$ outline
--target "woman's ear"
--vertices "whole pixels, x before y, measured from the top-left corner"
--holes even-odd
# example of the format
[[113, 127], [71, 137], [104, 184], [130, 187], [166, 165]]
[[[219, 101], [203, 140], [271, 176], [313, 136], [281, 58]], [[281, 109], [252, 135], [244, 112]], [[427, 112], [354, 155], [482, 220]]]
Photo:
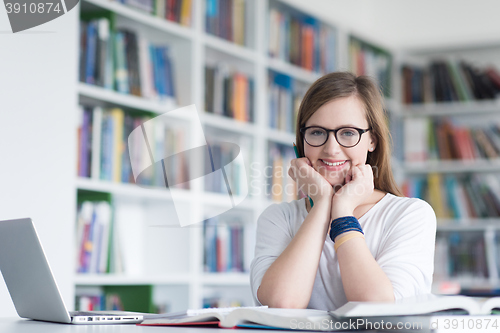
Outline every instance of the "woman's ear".
[[370, 139], [369, 152], [372, 152], [376, 149], [377, 143], [378, 142], [376, 136], [372, 135], [372, 133], [370, 133]]

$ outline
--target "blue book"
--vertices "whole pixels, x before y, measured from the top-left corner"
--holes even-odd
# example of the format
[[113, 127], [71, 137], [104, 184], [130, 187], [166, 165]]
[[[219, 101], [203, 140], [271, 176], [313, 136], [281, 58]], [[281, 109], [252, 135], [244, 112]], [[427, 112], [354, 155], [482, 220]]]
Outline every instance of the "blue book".
[[125, 94], [129, 94], [129, 88], [127, 62], [124, 32], [117, 32], [115, 35], [115, 45], [116, 65], [115, 69], [116, 69], [115, 75], [117, 87], [117, 91]]
[[94, 21], [90, 21], [87, 26], [87, 46], [86, 63], [86, 67], [85, 82], [89, 84], [95, 84], [95, 74], [94, 76], [96, 62], [97, 42], [97, 26], [96, 28], [97, 23]]
[[149, 45], [149, 50], [150, 58], [153, 69], [153, 76], [154, 88], [155, 92], [159, 95], [159, 80], [158, 67], [157, 60], [156, 47], [153, 45]]
[[164, 69], [163, 73], [163, 77], [165, 85], [165, 96], [171, 96], [172, 87], [170, 86], [171, 82], [170, 74], [171, 75], [170, 69], [170, 65], [168, 59], [168, 48], [166, 47], [161, 47], [162, 59]]
[[165, 74], [164, 59], [163, 50], [161, 47], [157, 47], [156, 50], [157, 70], [159, 74], [158, 77], [159, 87], [159, 95], [162, 97], [166, 95], [166, 88], [165, 77], [164, 72]]
[[462, 218], [460, 210], [458, 206], [457, 189], [457, 182], [455, 178], [456, 177], [449, 176], [445, 178], [445, 184], [448, 204], [451, 209], [453, 213], [453, 217], [457, 218], [458, 219]]
[[165, 47], [165, 65], [166, 71], [167, 87], [168, 87], [167, 91], [167, 95], [173, 98], [175, 98], [176, 94], [174, 80], [174, 70], [173, 72], [174, 67], [172, 65], [171, 59], [169, 55], [168, 49], [169, 48]]
[[110, 117], [108, 113], [103, 114], [102, 133], [101, 165], [100, 179], [104, 180], [112, 180], [112, 169], [113, 131], [113, 122], [112, 117]]

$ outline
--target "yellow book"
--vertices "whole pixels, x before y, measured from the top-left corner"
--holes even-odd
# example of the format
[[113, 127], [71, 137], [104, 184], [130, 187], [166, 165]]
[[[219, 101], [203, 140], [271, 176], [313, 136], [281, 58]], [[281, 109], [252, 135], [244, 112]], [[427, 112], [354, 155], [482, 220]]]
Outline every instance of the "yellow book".
[[241, 45], [245, 45], [245, 0], [234, 0], [233, 9], [233, 20], [234, 24], [233, 31], [233, 40], [236, 44]]
[[113, 143], [112, 172], [112, 177], [111, 179], [115, 182], [121, 182], [122, 164], [122, 158], [124, 150], [123, 128], [124, 126], [124, 113], [122, 109], [118, 108], [115, 108], [110, 111], [110, 115], [113, 120]]
[[448, 218], [449, 216], [448, 210], [445, 203], [445, 197], [444, 199], [445, 194], [441, 187], [441, 176], [436, 173], [432, 173], [428, 175], [428, 184], [429, 202], [435, 211], [437, 218]]
[[191, 24], [192, 0], [182, 0], [181, 14], [180, 21], [181, 25], [187, 26], [191, 26]]

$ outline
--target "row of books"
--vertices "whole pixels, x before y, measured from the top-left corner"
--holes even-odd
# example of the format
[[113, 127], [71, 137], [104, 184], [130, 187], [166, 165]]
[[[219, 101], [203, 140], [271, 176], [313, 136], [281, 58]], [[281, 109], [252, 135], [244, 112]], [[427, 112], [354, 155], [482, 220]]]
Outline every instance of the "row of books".
[[[230, 186], [232, 195], [244, 195], [244, 189], [248, 187], [243, 184], [248, 181], [245, 166], [244, 164], [240, 162], [242, 160], [236, 158], [240, 152], [235, 145], [225, 143], [209, 138], [208, 141], [210, 148], [209, 153], [212, 156], [205, 156], [205, 175], [224, 167], [225, 177], [220, 173], [216, 173], [211, 177], [205, 177], [205, 191], [228, 194], [228, 185]], [[243, 137], [238, 143], [240, 146], [242, 156], [245, 155], [249, 150], [250, 143]]]
[[226, 299], [219, 296], [211, 296], [209, 297], [204, 297], [202, 301], [202, 307], [205, 308], [218, 308], [239, 307], [246, 306], [244, 302], [243, 302], [239, 299], [234, 298], [232, 299]]
[[218, 64], [214, 66], [205, 65], [205, 108], [206, 112], [229, 117], [242, 122], [254, 122], [254, 80], [246, 74], [238, 71], [231, 71], [228, 67], [223, 64]]
[[248, 39], [246, 35], [246, 26], [247, 22], [246, 13], [251, 12], [249, 9], [251, 2], [244, 0], [206, 0], [205, 25], [205, 30], [206, 32], [243, 46], [247, 45]]
[[103, 311], [105, 310], [124, 311], [123, 305], [119, 296], [117, 295], [106, 295], [103, 294], [99, 295], [77, 295], [75, 298], [75, 311]]
[[244, 261], [245, 257], [244, 231], [244, 227], [241, 222], [237, 221], [227, 222], [218, 217], [215, 217], [204, 221], [203, 233], [204, 243], [204, 270], [207, 272], [245, 272], [245, 265]]
[[406, 180], [402, 187], [403, 193], [409, 197], [417, 197], [427, 201], [433, 208], [438, 218], [452, 218], [463, 221], [470, 218], [500, 217], [500, 179], [499, 175], [493, 174], [475, 174], [461, 177], [449, 175], [444, 176], [436, 173], [432, 173], [425, 177], [419, 177]]
[[184, 26], [192, 26], [192, 12], [193, 0], [155, 0], [154, 11], [154, 15], [157, 17], [166, 19], [170, 21], [176, 22]]
[[461, 125], [449, 118], [436, 119], [426, 118], [406, 118], [404, 126], [405, 160], [409, 162], [415, 162], [429, 160], [461, 160], [494, 159], [500, 157], [500, 124], [492, 123], [481, 126]]
[[110, 203], [106, 201], [84, 201], [78, 204], [76, 234], [76, 255], [77, 253], [76, 268], [78, 273], [99, 273], [97, 274], [117, 272], [121, 269], [116, 264], [117, 244], [113, 240], [113, 226], [112, 211]]
[[267, 193], [269, 198], [274, 201], [280, 201], [289, 202], [298, 198], [297, 187], [295, 183], [288, 174], [288, 170], [290, 165], [291, 160], [296, 158], [293, 147], [274, 143], [269, 143], [269, 165], [272, 165], [272, 170], [269, 175], [266, 171], [267, 181]]
[[80, 23], [80, 72], [79, 77], [81, 82], [99, 86], [125, 94], [129, 94], [157, 100], [170, 105], [176, 105], [176, 92], [174, 76], [174, 68], [167, 45], [155, 45], [149, 42], [146, 37], [126, 29], [114, 29], [114, 14], [110, 13], [105, 16], [87, 20], [83, 14]]
[[452, 280], [470, 284], [479, 283], [484, 283], [490, 276], [487, 260], [487, 254], [484, 236], [481, 232], [471, 233], [452, 232], [439, 234], [436, 239], [434, 271], [434, 281], [441, 281]]
[[431, 62], [428, 66], [419, 66], [406, 64], [401, 67], [402, 82], [403, 88], [403, 102], [408, 104], [415, 103], [447, 102], [456, 101], [462, 102], [476, 100], [495, 99], [500, 92], [500, 74], [498, 70], [491, 66], [485, 68], [481, 68], [465, 61], [441, 60], [436, 60]]
[[192, 18], [192, 0], [118, 0], [116, 1], [125, 5], [160, 18], [179, 23], [184, 26], [191, 26]]
[[321, 23], [314, 18], [296, 14], [294, 11], [288, 10], [283, 6], [270, 8], [269, 15], [269, 28], [268, 51], [270, 56], [276, 58], [280, 59], [310, 71], [321, 73], [328, 73], [335, 71], [336, 53], [336, 35], [334, 29]]
[[350, 70], [357, 75], [366, 75], [376, 79], [385, 96], [390, 97], [390, 90], [392, 58], [389, 52], [351, 36], [349, 43], [349, 56]]
[[305, 93], [305, 88], [303, 89], [299, 86], [295, 84], [293, 80], [290, 76], [276, 72], [270, 71], [268, 76], [269, 84], [269, 127], [275, 129], [291, 133], [295, 133], [297, 116], [301, 101]]
[[[78, 176], [115, 182], [132, 183], [153, 186], [168, 186], [165, 182], [162, 163], [158, 162], [151, 165], [151, 160], [148, 150], [141, 148], [144, 142], [131, 142], [138, 147], [132, 147], [136, 153], [133, 157], [135, 165], [150, 165], [135, 181], [132, 171], [131, 160], [129, 153], [129, 135], [134, 129], [154, 118], [144, 113], [137, 114], [126, 112], [119, 108], [108, 109], [90, 106], [81, 106], [80, 111], [80, 117], [81, 121], [78, 130]], [[153, 126], [148, 127], [149, 131], [148, 136], [155, 156], [169, 156], [184, 150], [186, 131], [183, 127], [157, 120]], [[164, 160], [168, 178], [179, 188], [187, 188], [188, 172], [187, 163], [184, 155], [180, 154], [175, 158], [169, 158]]]

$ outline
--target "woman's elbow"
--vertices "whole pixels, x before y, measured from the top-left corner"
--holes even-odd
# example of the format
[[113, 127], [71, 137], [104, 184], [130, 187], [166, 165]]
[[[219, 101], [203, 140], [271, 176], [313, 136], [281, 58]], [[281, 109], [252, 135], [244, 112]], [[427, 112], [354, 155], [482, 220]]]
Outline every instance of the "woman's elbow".
[[383, 292], [379, 291], [368, 292], [361, 294], [357, 295], [351, 299], [348, 299], [348, 301], [369, 302], [394, 302], [395, 300], [394, 294], [393, 294], [392, 290], [390, 291]]
[[283, 295], [268, 295], [270, 294], [262, 295], [265, 293], [259, 288], [257, 292], [257, 296], [259, 301], [262, 305], [266, 305], [271, 308], [278, 308], [299, 309], [303, 309], [307, 308], [308, 303], [298, 300], [294, 297], [283, 297]]

